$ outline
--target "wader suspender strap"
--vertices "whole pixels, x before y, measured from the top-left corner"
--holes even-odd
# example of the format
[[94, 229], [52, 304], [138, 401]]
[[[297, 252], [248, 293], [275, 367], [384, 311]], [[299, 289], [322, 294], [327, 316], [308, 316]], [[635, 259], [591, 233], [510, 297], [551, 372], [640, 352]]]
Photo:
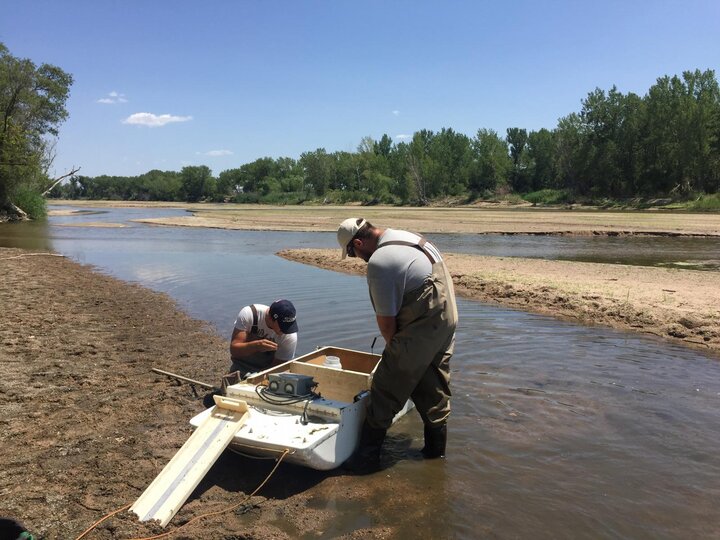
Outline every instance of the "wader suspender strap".
[[257, 335], [258, 331], [258, 313], [256, 308], [254, 304], [251, 304], [251, 309], [253, 316], [253, 324], [251, 328], [251, 334], [256, 335]]
[[424, 247], [426, 240], [421, 237], [417, 244], [412, 242], [399, 240], [393, 241], [389, 241], [381, 244], [377, 249], [390, 245], [402, 245], [415, 248], [423, 252], [429, 260], [432, 265], [440, 261], [434, 261], [432, 256], [429, 253]]

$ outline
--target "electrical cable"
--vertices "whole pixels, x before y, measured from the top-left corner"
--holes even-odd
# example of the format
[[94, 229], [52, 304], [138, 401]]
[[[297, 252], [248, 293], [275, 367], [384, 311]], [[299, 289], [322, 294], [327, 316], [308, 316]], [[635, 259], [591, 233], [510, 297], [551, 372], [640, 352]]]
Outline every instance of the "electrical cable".
[[133, 504], [131, 503], [122, 507], [107, 514], [103, 517], [94, 523], [87, 529], [76, 538], [76, 540], [80, 540], [100, 524], [107, 519], [120, 512], [129, 508]]
[[254, 388], [256, 393], [262, 400], [275, 405], [290, 405], [302, 402], [306, 400], [313, 400], [322, 397], [319, 393], [312, 392], [299, 396], [287, 396], [271, 391], [265, 386], [258, 385]]
[[[132, 540], [153, 540], [165, 537], [175, 533], [179, 530], [203, 518], [224, 513], [232, 510], [242, 505], [256, 494], [269, 480], [276, 471], [278, 467], [285, 457], [290, 453], [290, 449], [284, 449], [281, 456], [277, 458], [277, 462], [273, 468], [260, 485], [251, 493], [238, 503], [226, 508], [220, 510], [199, 515], [174, 529], [154, 536], [129, 539]], [[96, 522], [75, 539], [80, 540], [84, 537], [101, 523], [112, 516], [130, 507], [131, 503], [109, 513]]]

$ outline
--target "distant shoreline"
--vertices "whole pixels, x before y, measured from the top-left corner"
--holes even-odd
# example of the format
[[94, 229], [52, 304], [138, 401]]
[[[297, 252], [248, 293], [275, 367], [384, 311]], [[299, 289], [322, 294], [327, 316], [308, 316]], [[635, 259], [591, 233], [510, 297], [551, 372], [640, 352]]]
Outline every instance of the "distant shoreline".
[[176, 217], [138, 219], [134, 221], [156, 225], [201, 227], [244, 230], [313, 231], [335, 232], [338, 222], [350, 216], [364, 217], [377, 225], [426, 233], [530, 235], [624, 236], [637, 235], [660, 236], [720, 237], [720, 214], [659, 211], [610, 211], [582, 209], [567, 210], [525, 207], [510, 207], [506, 205], [446, 207], [332, 206], [280, 206], [198, 203], [168, 203], [112, 201], [56, 201], [51, 202], [50, 215], [54, 213], [53, 206], [62, 204], [86, 208], [175, 208], [188, 210], [189, 215]]

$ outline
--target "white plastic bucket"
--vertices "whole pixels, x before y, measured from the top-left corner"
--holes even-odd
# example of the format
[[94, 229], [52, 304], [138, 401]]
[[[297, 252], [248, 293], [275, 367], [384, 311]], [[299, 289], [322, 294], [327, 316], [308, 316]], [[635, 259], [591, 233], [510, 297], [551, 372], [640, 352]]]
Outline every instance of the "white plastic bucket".
[[324, 366], [327, 367], [338, 369], [342, 369], [342, 364], [341, 366], [340, 358], [336, 356], [326, 356], [325, 363], [324, 361]]

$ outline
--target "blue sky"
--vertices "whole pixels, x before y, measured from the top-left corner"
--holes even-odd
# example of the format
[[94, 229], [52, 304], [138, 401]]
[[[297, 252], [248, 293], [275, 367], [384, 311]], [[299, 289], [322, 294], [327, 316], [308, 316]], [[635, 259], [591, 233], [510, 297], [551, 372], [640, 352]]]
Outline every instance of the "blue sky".
[[555, 128], [558, 118], [580, 110], [582, 99], [596, 87], [644, 94], [658, 77], [695, 69], [720, 71], [720, 1], [584, 1], [353, 1], [212, 1], [2, 0], [0, 39], [14, 56], [55, 64], [75, 76], [68, 104], [69, 118], [61, 127], [53, 172], [59, 176], [74, 165], [82, 167], [80, 175], [138, 175], [153, 169], [179, 170], [186, 165], [208, 165], [215, 174], [265, 156], [298, 158], [302, 152], [324, 147], [327, 151], [355, 151], [364, 136], [379, 138], [387, 132], [397, 143], [421, 129], [440, 130], [443, 126], [472, 136], [481, 128], [493, 129], [504, 136], [507, 127]]

